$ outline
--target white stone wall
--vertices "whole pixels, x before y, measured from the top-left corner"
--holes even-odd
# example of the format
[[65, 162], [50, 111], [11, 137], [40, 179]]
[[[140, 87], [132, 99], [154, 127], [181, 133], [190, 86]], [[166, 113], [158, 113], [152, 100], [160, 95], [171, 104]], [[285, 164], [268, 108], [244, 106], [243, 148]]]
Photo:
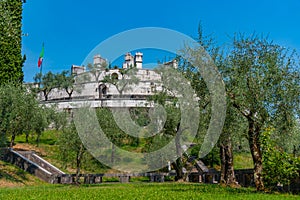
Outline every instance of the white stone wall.
[[[122, 79], [122, 75], [120, 74], [119, 69], [112, 69], [108, 71], [100, 71], [99, 77], [97, 81], [95, 81], [95, 76], [88, 72], [80, 73], [79, 76], [90, 76], [89, 80], [84, 83], [82, 87], [74, 87], [77, 88], [82, 88], [78, 91], [75, 89], [72, 95], [72, 98], [79, 99], [99, 99], [99, 87], [101, 84], [106, 86], [106, 96], [110, 96], [119, 95], [119, 93], [115, 86], [111, 84], [101, 82], [105, 77], [113, 74], [117, 74], [119, 80]], [[136, 77], [139, 81], [138, 84], [128, 85], [125, 88], [122, 94], [125, 95], [141, 95], [145, 96], [152, 95], [156, 92], [162, 90], [161, 81], [161, 76], [152, 70], [145, 69], [141, 69], [136, 72]], [[55, 88], [50, 92], [48, 96], [48, 100], [63, 100], [69, 97], [66, 91]], [[44, 100], [43, 96], [41, 100]]]
[[[80, 88], [80, 90], [75, 90], [72, 95], [72, 99], [92, 99], [115, 98], [120, 97], [119, 91], [117, 89], [114, 85], [102, 82], [104, 77], [113, 75], [118, 76], [118, 80], [124, 81], [119, 69], [111, 69], [109, 70], [105, 69], [97, 71], [96, 76], [90, 72], [86, 71], [85, 67], [73, 65], [72, 68], [72, 73], [77, 74], [75, 81], [77, 85], [82, 84], [82, 87], [74, 87], [76, 88]], [[157, 92], [162, 91], [163, 87], [161, 81], [161, 75], [156, 73], [154, 70], [146, 69], [142, 69], [143, 54], [137, 51], [133, 57], [130, 53], [125, 54], [123, 66], [125, 70], [131, 65], [136, 66], [137, 70], [135, 76], [139, 80], [137, 84], [132, 85], [128, 85], [122, 92], [123, 98], [127, 98], [129, 97], [136, 98], [140, 98], [155, 94]], [[66, 91], [63, 90], [53, 89], [48, 96], [48, 100], [63, 100], [68, 99], [68, 95]], [[95, 65], [103, 63], [108, 62], [99, 55], [94, 56], [94, 63]], [[174, 68], [175, 61], [171, 61], [165, 64], [169, 65], [172, 64]], [[43, 95], [40, 95], [42, 100], [44, 100]], [[82, 77], [89, 77], [85, 79]]]
[[153, 107], [155, 103], [145, 100], [141, 100], [135, 99], [137, 100], [131, 99], [111, 99], [91, 100], [74, 100], [69, 101], [51, 102], [52, 101], [46, 102], [44, 102], [46, 106], [51, 107], [54, 105], [60, 110], [66, 109], [70, 109], [84, 107], [93, 107], [91, 108], [104, 107], [114, 108], [127, 107], [127, 108], [134, 107]]

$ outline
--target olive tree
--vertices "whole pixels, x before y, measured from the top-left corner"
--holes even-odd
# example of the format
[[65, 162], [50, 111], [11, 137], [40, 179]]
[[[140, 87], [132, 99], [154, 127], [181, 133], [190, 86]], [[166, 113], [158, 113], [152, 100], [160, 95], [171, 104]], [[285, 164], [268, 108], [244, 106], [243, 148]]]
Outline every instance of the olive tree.
[[43, 75], [44, 74], [40, 73], [36, 74], [34, 78], [35, 82], [38, 83], [38, 88], [34, 88], [32, 89], [36, 92], [42, 92], [44, 96], [45, 101], [49, 100], [48, 99], [48, 96], [53, 89], [58, 87], [59, 86], [57, 77], [59, 76], [55, 74], [54, 74], [50, 71]]
[[75, 163], [76, 167], [76, 178], [75, 182], [79, 184], [79, 177], [81, 169], [83, 157], [86, 152], [86, 149], [83, 144], [78, 134], [74, 123], [72, 121], [69, 126], [63, 129], [62, 133], [60, 136], [58, 140], [58, 144], [60, 152], [59, 156], [61, 160], [65, 163]]
[[39, 106], [38, 102], [35, 98], [33, 94], [23, 86], [17, 84], [9, 83], [0, 87], [0, 131], [2, 135], [6, 136], [1, 138], [11, 137], [10, 142], [10, 147], [14, 146], [15, 137], [24, 133], [27, 135], [31, 132], [37, 132], [39, 136], [41, 133], [49, 124], [46, 118], [45, 112], [45, 108]]
[[[226, 65], [222, 72], [223, 77], [226, 84], [227, 94], [230, 99], [232, 105], [245, 119], [248, 125], [247, 136], [254, 164], [254, 180], [257, 190], [264, 190], [264, 186], [262, 172], [263, 172], [262, 153], [260, 140], [262, 129], [275, 123], [277, 119], [292, 116], [296, 116], [299, 112], [300, 79], [299, 68], [295, 54], [287, 49], [275, 44], [266, 38], [256, 36], [246, 37], [242, 35], [237, 35], [233, 40], [232, 46], [228, 54]], [[289, 121], [284, 120], [279, 123], [285, 124]], [[286, 131], [289, 131], [289, 126], [286, 126]]]

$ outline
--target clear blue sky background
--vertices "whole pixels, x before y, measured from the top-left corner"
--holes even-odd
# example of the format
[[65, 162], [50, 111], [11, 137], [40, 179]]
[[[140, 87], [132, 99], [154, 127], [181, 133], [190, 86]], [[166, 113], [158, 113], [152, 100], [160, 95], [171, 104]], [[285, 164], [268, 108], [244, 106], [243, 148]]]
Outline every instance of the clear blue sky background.
[[134, 0], [129, 1], [119, 0], [99, 1], [101, 0], [88, 0], [84, 1], [74, 0], [28, 0], [23, 6], [23, 33], [28, 33], [28, 36], [23, 36], [22, 53], [27, 55], [27, 59], [23, 68], [25, 75], [25, 81], [29, 82], [33, 80], [33, 76], [38, 72], [37, 62], [43, 42], [45, 43], [45, 54], [43, 66], [43, 73], [50, 70], [56, 72], [70, 68], [72, 64], [80, 65], [91, 50], [95, 47], [102, 41], [113, 35], [126, 30], [141, 27], [162, 27], [172, 29], [193, 37], [197, 37], [197, 28], [200, 20], [206, 34], [212, 33], [220, 44], [224, 44], [228, 43], [235, 32], [241, 32], [250, 34], [254, 32], [269, 35], [269, 38], [282, 45], [300, 50], [300, 1], [296, 0], [255, 0], [249, 1], [231, 0], [193, 0], [189, 1], [173, 0], [154, 0], [150, 1]]

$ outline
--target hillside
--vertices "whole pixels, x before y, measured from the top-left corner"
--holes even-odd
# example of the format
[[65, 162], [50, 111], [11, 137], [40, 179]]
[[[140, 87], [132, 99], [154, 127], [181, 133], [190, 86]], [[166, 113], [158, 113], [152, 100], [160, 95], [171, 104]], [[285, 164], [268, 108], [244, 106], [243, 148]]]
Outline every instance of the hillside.
[[2, 161], [0, 161], [0, 187], [10, 187], [29, 186], [42, 185], [47, 183], [45, 183], [34, 176], [33, 176], [26, 172], [10, 164]]
[[[58, 136], [61, 133], [51, 130], [53, 131], [46, 131], [41, 135], [40, 143], [37, 147], [34, 136], [29, 138], [29, 143], [25, 143], [25, 138], [23, 135], [16, 137], [16, 144], [13, 149], [19, 150], [23, 150], [28, 151], [28, 150], [35, 151], [37, 154], [57, 167], [68, 173], [75, 173], [75, 166], [68, 165], [66, 169], [63, 169], [64, 164], [62, 162], [58, 157], [59, 153], [58, 147], [56, 143]], [[2, 161], [0, 163], [0, 187], [10, 187], [19, 186], [36, 185], [45, 184], [44, 182], [31, 175], [16, 167]], [[235, 169], [239, 169], [252, 168], [253, 166], [251, 156], [249, 153], [235, 153], [234, 161]], [[85, 173], [114, 172], [114, 170], [108, 169], [103, 169], [98, 165], [91, 162], [89, 166], [83, 166], [82, 172]], [[221, 167], [215, 166], [217, 170]]]

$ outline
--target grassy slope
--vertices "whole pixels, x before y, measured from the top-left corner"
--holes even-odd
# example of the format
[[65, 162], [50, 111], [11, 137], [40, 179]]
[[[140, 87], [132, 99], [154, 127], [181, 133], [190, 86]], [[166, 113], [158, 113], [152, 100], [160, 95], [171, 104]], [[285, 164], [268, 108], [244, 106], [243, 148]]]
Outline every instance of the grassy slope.
[[[25, 136], [17, 136], [16, 141], [17, 145], [13, 147], [25, 150], [34, 150], [38, 154], [59, 168], [63, 167], [61, 161], [57, 158], [58, 152], [58, 147], [55, 145], [59, 132], [53, 131], [47, 131], [42, 134], [39, 146], [37, 148], [35, 141], [35, 136], [29, 138], [29, 144], [25, 143]], [[34, 185], [38, 185], [43, 183], [42, 181], [7, 163], [1, 162], [0, 165], [0, 187], [7, 186], [15, 186]], [[234, 160], [235, 168], [238, 169], [252, 168], [253, 167], [251, 155], [248, 153], [240, 153], [235, 155]], [[70, 168], [63, 170], [69, 173], [74, 173], [74, 169]], [[84, 170], [82, 172], [90, 172]]]
[[139, 184], [106, 184], [90, 186], [83, 186], [79, 187], [75, 186], [55, 185], [49, 186], [29, 187], [17, 188], [13, 189], [9, 188], [4, 189], [0, 189], [0, 199], [67, 199], [141, 199], [203, 199], [207, 200], [214, 199], [250, 199], [261, 200], [270, 199], [274, 200], [289, 199], [299, 199], [299, 196], [286, 194], [271, 194], [257, 193], [252, 189], [243, 188], [239, 189], [223, 188], [217, 185], [190, 184], [178, 183], [171, 184], [169, 183], [158, 184], [160, 183], [153, 184], [149, 183], [145, 184], [137, 183]]
[[[42, 134], [39, 147], [36, 147], [35, 136], [30, 138], [29, 139], [29, 144], [25, 144], [25, 137], [24, 135], [16, 137], [16, 143], [19, 144], [15, 147], [20, 147], [21, 145], [21, 148], [30, 149], [35, 151], [40, 155], [50, 162], [58, 167], [61, 167], [62, 165], [61, 161], [57, 158], [58, 152], [58, 148], [56, 144], [57, 137], [58, 137], [60, 133], [54, 130], [55, 131], [46, 131]], [[242, 152], [240, 153], [234, 153], [234, 165], [235, 169], [242, 169], [253, 168], [253, 163], [252, 158], [250, 153]], [[126, 150], [133, 151], [138, 151], [133, 147], [126, 147]], [[73, 168], [66, 171], [70, 172], [74, 172]]]
[[[6, 162], [0, 161], [0, 188], [7, 187], [31, 186], [43, 185], [47, 185], [47, 183], [28, 173]], [[29, 150], [33, 150], [46, 159], [51, 162], [58, 162], [54, 154], [57, 151], [55, 145], [55, 137], [53, 137], [54, 133], [52, 132], [46, 132], [41, 139], [41, 143], [38, 148], [35, 143], [35, 138], [30, 138], [29, 144], [25, 143], [25, 136], [17, 136], [16, 140], [17, 145], [13, 147], [17, 149]], [[58, 164], [60, 163], [55, 163]]]
[[8, 163], [1, 161], [0, 162], [0, 187], [8, 187], [25, 186], [42, 185], [46, 184], [44, 182], [20, 169]]

